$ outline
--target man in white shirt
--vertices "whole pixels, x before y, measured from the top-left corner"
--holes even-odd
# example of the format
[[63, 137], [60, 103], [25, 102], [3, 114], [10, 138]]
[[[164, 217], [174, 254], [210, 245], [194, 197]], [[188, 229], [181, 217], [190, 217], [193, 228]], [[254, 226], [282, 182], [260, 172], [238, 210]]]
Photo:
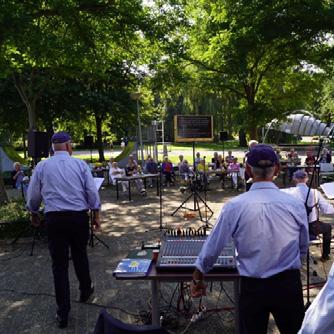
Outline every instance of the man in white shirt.
[[[319, 234], [323, 234], [323, 245], [322, 256], [320, 260], [323, 262], [329, 260], [330, 249], [331, 241], [331, 232], [332, 228], [330, 224], [319, 221], [319, 211], [324, 214], [334, 214], [334, 206], [327, 202], [319, 191], [315, 189], [311, 189], [308, 199], [307, 206], [312, 210], [309, 215], [308, 219], [309, 223], [309, 230], [310, 234], [315, 236]], [[301, 199], [305, 203], [307, 195], [309, 188], [307, 184], [308, 180], [308, 174], [302, 170], [297, 170], [293, 175], [293, 180], [297, 186], [295, 187], [282, 190], [288, 193], [297, 198]]]

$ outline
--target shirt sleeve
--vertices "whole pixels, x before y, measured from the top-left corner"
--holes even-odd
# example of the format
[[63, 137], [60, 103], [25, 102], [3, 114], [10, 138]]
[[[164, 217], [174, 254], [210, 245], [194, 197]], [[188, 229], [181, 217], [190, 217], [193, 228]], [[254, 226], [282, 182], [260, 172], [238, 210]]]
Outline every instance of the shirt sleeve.
[[318, 333], [329, 334], [333, 332], [334, 324], [334, 316], [333, 318], [334, 310], [334, 265], [332, 265], [328, 278], [327, 282], [320, 292], [318, 294], [308, 309], [305, 315], [302, 326], [298, 334], [316, 334]]
[[87, 195], [87, 201], [90, 209], [93, 210], [99, 210], [101, 206], [100, 199], [95, 183], [90, 170], [88, 166], [86, 164], [84, 168], [85, 190]]
[[235, 229], [237, 223], [233, 217], [230, 212], [231, 204], [227, 203], [222, 210], [217, 220], [215, 225], [210, 234], [205, 242], [199, 255], [195, 263], [196, 268], [202, 272], [202, 273], [206, 273], [211, 270], [218, 257], [227, 243], [231, 240], [232, 234]]
[[332, 214], [334, 213], [334, 209], [333, 205], [332, 205], [325, 200], [325, 199], [319, 191], [317, 191], [318, 200], [318, 204], [321, 212], [324, 214]]
[[37, 165], [33, 173], [28, 186], [27, 193], [27, 198], [26, 207], [28, 211], [36, 213], [38, 212], [40, 205], [42, 201], [41, 188], [42, 187], [41, 183], [40, 172], [41, 174], [40, 168], [41, 170], [40, 165]]
[[296, 218], [300, 227], [300, 236], [299, 241], [300, 253], [301, 257], [305, 257], [306, 256], [309, 244], [309, 227], [307, 214], [304, 206], [302, 202], [300, 200], [300, 204], [298, 207], [298, 211], [296, 215]]

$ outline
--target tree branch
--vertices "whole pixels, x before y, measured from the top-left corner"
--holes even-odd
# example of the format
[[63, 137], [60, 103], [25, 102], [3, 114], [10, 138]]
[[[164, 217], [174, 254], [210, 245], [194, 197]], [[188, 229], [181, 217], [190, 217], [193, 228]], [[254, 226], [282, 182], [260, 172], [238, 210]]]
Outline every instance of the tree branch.
[[[110, 8], [110, 5], [114, 5], [116, 1], [110, 0], [106, 3], [102, 4], [95, 4], [89, 3], [91, 4], [85, 3], [87, 4], [81, 4], [74, 8], [80, 11], [90, 13], [103, 13], [105, 10]], [[37, 12], [32, 14], [33, 19], [34, 18], [45, 17], [60, 16], [61, 12], [57, 9], [53, 8], [55, 9], [42, 9]]]

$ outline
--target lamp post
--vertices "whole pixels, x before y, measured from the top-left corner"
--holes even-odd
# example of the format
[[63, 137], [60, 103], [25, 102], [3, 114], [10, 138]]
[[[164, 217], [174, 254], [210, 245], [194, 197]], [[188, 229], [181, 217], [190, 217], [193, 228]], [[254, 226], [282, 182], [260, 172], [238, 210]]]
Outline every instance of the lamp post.
[[135, 92], [131, 94], [131, 98], [132, 100], [136, 100], [137, 106], [137, 113], [138, 131], [139, 143], [140, 147], [141, 157], [142, 169], [144, 166], [144, 161], [143, 146], [142, 139], [141, 122], [140, 115], [139, 100], [141, 96], [141, 93], [139, 92]]

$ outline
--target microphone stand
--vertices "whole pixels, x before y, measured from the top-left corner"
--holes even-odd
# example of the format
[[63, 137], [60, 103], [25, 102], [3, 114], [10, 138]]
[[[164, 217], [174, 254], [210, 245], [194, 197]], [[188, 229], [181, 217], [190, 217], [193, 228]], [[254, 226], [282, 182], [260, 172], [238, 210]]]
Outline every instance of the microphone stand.
[[90, 214], [90, 231], [89, 246], [93, 248], [94, 246], [94, 239], [96, 239], [98, 244], [99, 241], [104, 247], [106, 247], [108, 249], [110, 248], [102, 239], [97, 236], [96, 235], [94, 231], [94, 226], [93, 213], [91, 209]]
[[[319, 144], [316, 158], [314, 164], [310, 181], [308, 186], [308, 190], [304, 205], [305, 205], [308, 219], [310, 217], [309, 216], [312, 211], [307, 205], [311, 189], [313, 182], [316, 169], [320, 159], [320, 153], [322, 149], [323, 143], [323, 138], [319, 138]], [[309, 249], [308, 247], [307, 254], [307, 301], [305, 306], [305, 310], [307, 310], [311, 304], [310, 299], [310, 254]]]

